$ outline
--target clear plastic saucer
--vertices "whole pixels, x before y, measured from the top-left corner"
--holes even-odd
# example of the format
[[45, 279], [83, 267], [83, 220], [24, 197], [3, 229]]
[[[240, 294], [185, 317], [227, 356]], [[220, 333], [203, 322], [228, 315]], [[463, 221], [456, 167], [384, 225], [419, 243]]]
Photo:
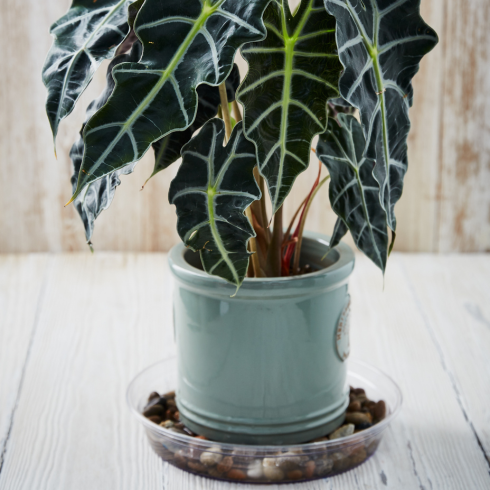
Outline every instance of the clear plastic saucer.
[[369, 428], [343, 438], [312, 443], [284, 446], [260, 446], [218, 443], [177, 433], [154, 423], [142, 415], [150, 393], [155, 391], [162, 394], [174, 390], [176, 386], [177, 372], [176, 358], [172, 358], [154, 364], [137, 375], [128, 387], [127, 396], [128, 403], [132, 411], [144, 427], [152, 448], [165, 461], [181, 469], [202, 476], [227, 481], [254, 483], [285, 483], [307, 481], [324, 478], [347, 471], [360, 465], [375, 453], [381, 441], [383, 433], [399, 412], [402, 402], [402, 395], [398, 386], [390, 377], [371, 365], [354, 359], [348, 361], [348, 382], [351, 387], [364, 389], [368, 398], [375, 401], [384, 400], [386, 404], [386, 418]]

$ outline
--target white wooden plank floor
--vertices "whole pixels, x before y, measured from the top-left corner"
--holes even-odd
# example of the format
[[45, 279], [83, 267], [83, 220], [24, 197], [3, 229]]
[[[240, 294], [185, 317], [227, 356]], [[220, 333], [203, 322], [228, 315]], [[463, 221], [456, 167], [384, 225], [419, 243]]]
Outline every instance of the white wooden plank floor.
[[[0, 490], [226, 490], [279, 489], [278, 485], [264, 487], [222, 483], [193, 476], [162, 463], [149, 449], [142, 431], [125, 406], [125, 390], [130, 379], [145, 366], [174, 353], [172, 325], [172, 282], [164, 254], [98, 254], [0, 256]], [[392, 255], [384, 285], [380, 273], [361, 255], [350, 283], [353, 303], [351, 344], [353, 356], [368, 361], [392, 375], [401, 386], [405, 399], [402, 413], [389, 430], [375, 457], [359, 468], [331, 479], [286, 487], [297, 490], [358, 489], [473, 490], [490, 489], [490, 255]]]

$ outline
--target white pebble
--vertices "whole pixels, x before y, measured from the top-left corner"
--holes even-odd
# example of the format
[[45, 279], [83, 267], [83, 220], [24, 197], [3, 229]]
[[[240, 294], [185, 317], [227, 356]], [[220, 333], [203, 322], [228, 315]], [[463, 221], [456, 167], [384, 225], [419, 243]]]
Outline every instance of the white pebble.
[[255, 460], [249, 465], [247, 473], [247, 476], [252, 479], [258, 479], [262, 478], [264, 471], [263, 473], [263, 468], [262, 461], [260, 460]]
[[221, 453], [221, 448], [218, 446], [214, 446], [210, 448], [210, 450], [202, 453], [200, 458], [201, 463], [209, 467], [213, 466], [221, 462], [223, 456]]
[[274, 459], [272, 458], [265, 458], [264, 461], [263, 471], [266, 478], [273, 481], [279, 481], [284, 479], [284, 472], [278, 467], [274, 465], [275, 466], [266, 466], [265, 463], [265, 459]]

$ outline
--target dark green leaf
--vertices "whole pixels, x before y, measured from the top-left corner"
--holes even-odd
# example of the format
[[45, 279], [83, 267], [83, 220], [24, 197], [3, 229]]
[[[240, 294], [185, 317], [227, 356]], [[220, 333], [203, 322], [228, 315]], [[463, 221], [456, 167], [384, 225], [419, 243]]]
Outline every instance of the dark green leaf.
[[139, 12], [145, 1], [146, 0], [137, 0], [129, 6], [128, 11], [128, 22], [130, 27], [133, 28], [136, 17]]
[[216, 86], [223, 82], [231, 71], [235, 52], [243, 43], [260, 39], [265, 35], [262, 19], [262, 13], [268, 0], [201, 0], [184, 0], [174, 1], [146, 0], [135, 21], [134, 30], [144, 46], [144, 53], [140, 63], [124, 63], [112, 71], [117, 85], [108, 103], [88, 122], [84, 132], [86, 148], [77, 190], [75, 196], [88, 184], [141, 158], [152, 144], [172, 131], [187, 129], [194, 120], [197, 108], [196, 88], [202, 83]]
[[294, 16], [290, 13], [287, 0], [283, 0], [283, 6], [278, 2], [271, 2], [264, 14], [264, 22], [267, 29], [267, 39], [246, 46], [240, 51], [249, 64], [249, 72], [237, 95], [245, 109], [244, 124], [246, 136], [254, 142], [257, 148], [260, 173], [267, 179], [274, 212], [281, 206], [298, 175], [308, 167], [313, 136], [325, 131], [327, 122], [326, 104], [329, 98], [338, 97], [338, 82], [342, 67], [336, 54], [335, 33], [335, 19], [326, 12], [322, 0], [303, 0]]
[[[215, 87], [207, 85], [201, 85], [197, 88], [198, 102], [196, 117], [190, 127], [182, 131], [176, 131], [159, 140], [152, 145], [155, 152], [155, 164], [153, 172], [150, 178], [166, 168], [180, 158], [182, 147], [191, 140], [194, 133], [200, 128], [210, 119], [216, 116], [220, 102], [219, 87]], [[240, 73], [236, 64], [226, 81], [227, 94], [229, 102], [235, 100], [235, 94], [240, 82]]]
[[329, 250], [333, 249], [333, 248], [339, 244], [343, 237], [347, 234], [349, 230], [347, 226], [341, 218], [337, 218], [332, 235], [330, 239], [329, 246]]
[[332, 207], [341, 221], [337, 222], [331, 243], [331, 247], [336, 246], [344, 234], [347, 226], [351, 233], [358, 248], [362, 251], [384, 272], [386, 265], [388, 245], [387, 221], [386, 214], [379, 201], [379, 186], [372, 174], [374, 161], [363, 156], [365, 141], [361, 125], [352, 115], [339, 113], [337, 117], [340, 125], [334, 119], [329, 119], [327, 131], [320, 136], [317, 148], [317, 156], [327, 166], [331, 179], [329, 190], [329, 195]]
[[55, 140], [61, 120], [71, 113], [78, 99], [90, 82], [95, 72], [102, 61], [113, 57], [118, 46], [124, 39], [130, 30], [127, 21], [127, 10], [132, 0], [74, 0], [67, 14], [53, 24], [50, 31], [55, 39], [43, 68], [43, 81], [48, 90], [46, 105], [47, 113]]
[[394, 206], [401, 196], [404, 176], [407, 169], [407, 138], [410, 127], [408, 112], [413, 100], [413, 91], [411, 80], [418, 70], [421, 58], [439, 42], [436, 33], [422, 19], [419, 12], [420, 0], [325, 0], [326, 9], [337, 18], [337, 41], [340, 59], [345, 69], [340, 82], [340, 91], [343, 98], [359, 109], [364, 132], [367, 141], [366, 156], [376, 161], [373, 173], [380, 187], [380, 201], [387, 214], [388, 224], [392, 230], [396, 229]]
[[194, 251], [199, 250], [205, 271], [209, 273], [223, 278], [238, 287], [242, 282], [247, 272], [250, 254], [247, 249], [248, 240], [255, 235], [251, 224], [243, 213], [252, 202], [260, 198], [260, 192], [253, 175], [253, 169], [256, 164], [255, 146], [244, 137], [241, 122], [236, 125], [227, 146], [223, 147], [225, 132], [224, 122], [220, 119], [215, 119], [208, 122], [201, 130], [182, 150], [183, 163], [171, 185], [169, 195], [170, 202], [176, 205], [178, 220], [178, 232], [184, 243]]
[[[109, 207], [113, 199], [116, 187], [120, 184], [120, 176], [131, 173], [134, 169], [134, 165], [130, 165], [122, 169], [111, 173], [101, 179], [86, 186], [73, 202], [84, 224], [87, 242], [90, 243], [93, 232], [95, 219], [99, 216], [101, 212]], [[101, 107], [106, 103], [114, 88], [115, 83], [112, 74], [112, 69], [117, 65], [124, 62], [137, 61], [141, 56], [142, 47], [140, 43], [136, 42], [133, 46], [130, 54], [125, 54], [118, 56], [110, 63], [107, 73], [107, 84], [101, 95], [88, 106], [86, 117], [86, 121]], [[70, 154], [74, 168], [74, 172], [71, 180], [74, 191], [77, 183], [83, 156], [84, 144], [82, 134], [79, 139], [72, 147]]]

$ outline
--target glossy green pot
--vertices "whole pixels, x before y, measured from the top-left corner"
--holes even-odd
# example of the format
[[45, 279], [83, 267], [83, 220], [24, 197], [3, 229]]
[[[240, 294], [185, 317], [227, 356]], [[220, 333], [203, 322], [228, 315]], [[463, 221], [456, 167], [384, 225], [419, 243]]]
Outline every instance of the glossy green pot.
[[234, 298], [235, 288], [223, 280], [208, 275], [198, 268], [199, 256], [179, 244], [170, 251], [169, 262], [175, 279], [174, 300], [174, 322], [178, 364], [177, 404], [182, 421], [193, 431], [216, 441], [260, 445], [301, 443], [326, 434], [343, 423], [343, 414], [348, 403], [347, 368], [345, 360], [348, 354], [348, 323], [349, 299], [347, 282], [354, 266], [354, 254], [348, 246], [342, 243], [322, 262], [328, 246], [328, 236], [309, 233], [303, 243], [302, 263], [308, 263], [317, 272], [295, 277], [246, 279]]

